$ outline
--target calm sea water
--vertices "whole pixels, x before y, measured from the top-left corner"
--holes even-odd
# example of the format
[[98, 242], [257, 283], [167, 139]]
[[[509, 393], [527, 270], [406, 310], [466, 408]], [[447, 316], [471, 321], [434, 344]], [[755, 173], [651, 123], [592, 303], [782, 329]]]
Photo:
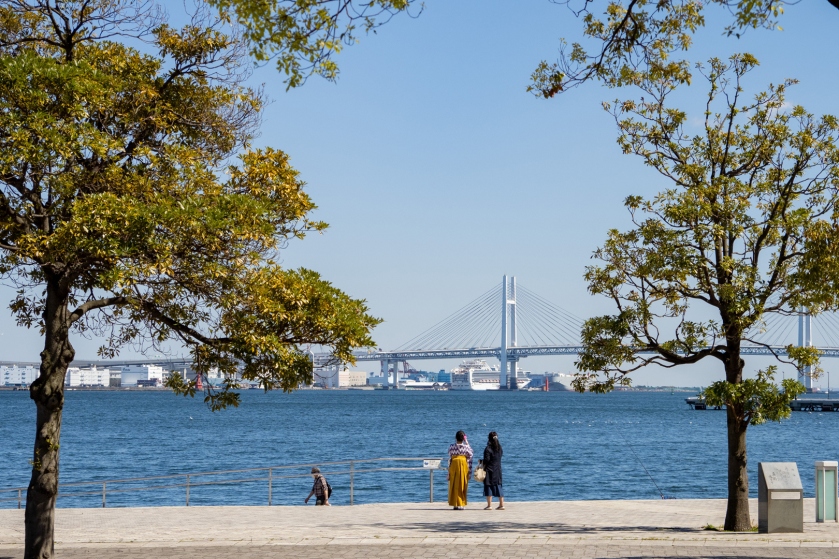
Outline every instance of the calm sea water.
[[[244, 391], [240, 408], [211, 414], [200, 400], [187, 399], [163, 392], [71, 392], [67, 393], [61, 444], [61, 482], [73, 482], [378, 457], [443, 457], [456, 430], [465, 429], [476, 452], [483, 452], [487, 431], [497, 430], [504, 449], [504, 488], [509, 500], [658, 499], [660, 491], [668, 498], [717, 498], [726, 496], [725, 412], [690, 410], [683, 400], [688, 394], [627, 392], [604, 395], [550, 392], [303, 391], [291, 394]], [[839, 460], [839, 413], [795, 413], [786, 422], [749, 428], [748, 439], [751, 489], [756, 496], [758, 461], [797, 461], [807, 495], [812, 497], [814, 460]], [[0, 489], [27, 485], [34, 427], [34, 407], [26, 391], [0, 393]], [[430, 478], [423, 471], [355, 475], [355, 502], [427, 501]], [[240, 485], [191, 488], [191, 504], [266, 504], [267, 490], [265, 481]], [[182, 505], [184, 488], [108, 495], [108, 506]], [[274, 481], [274, 504], [301, 504], [311, 485], [309, 478]], [[346, 504], [349, 498], [348, 476], [329, 476], [335, 504]], [[101, 496], [60, 498], [58, 506], [101, 506]], [[444, 471], [435, 476], [435, 500], [445, 500], [446, 486]], [[481, 500], [481, 485], [470, 485], [470, 499]]]

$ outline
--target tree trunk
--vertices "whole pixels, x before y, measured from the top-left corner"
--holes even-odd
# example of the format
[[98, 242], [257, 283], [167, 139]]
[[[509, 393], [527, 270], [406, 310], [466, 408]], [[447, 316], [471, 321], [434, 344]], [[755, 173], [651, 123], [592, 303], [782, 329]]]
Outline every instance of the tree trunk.
[[58, 279], [48, 278], [44, 313], [45, 343], [41, 356], [40, 375], [30, 388], [30, 396], [36, 406], [36, 430], [31, 479], [27, 492], [25, 516], [25, 559], [48, 559], [54, 557], [54, 541], [55, 507], [58, 490], [59, 470], [59, 449], [61, 422], [64, 399], [64, 385], [67, 368], [74, 356], [74, 351], [69, 341], [68, 306], [68, 295]]
[[[747, 466], [747, 457], [746, 434], [748, 423], [743, 420], [744, 416], [742, 403], [736, 402], [726, 402], [728, 453], [728, 498], [724, 529], [728, 531], [751, 531], [751, 524], [749, 508], [749, 484]], [[740, 357], [739, 338], [734, 343], [729, 343], [729, 357], [725, 364], [726, 372], [726, 379], [729, 383], [738, 384], [742, 382], [742, 372], [745, 364]]]
[[728, 531], [750, 531], [751, 525], [749, 506], [749, 484], [747, 466], [746, 425], [727, 404], [728, 458], [728, 499], [724, 529]]

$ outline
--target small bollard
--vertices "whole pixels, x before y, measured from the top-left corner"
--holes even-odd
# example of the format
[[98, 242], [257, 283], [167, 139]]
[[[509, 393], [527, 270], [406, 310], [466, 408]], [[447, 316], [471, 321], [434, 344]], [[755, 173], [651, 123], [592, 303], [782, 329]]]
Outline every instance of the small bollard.
[[350, 461], [350, 493], [349, 498], [351, 507], [354, 503], [354, 476], [355, 470], [354, 465], [354, 461]]
[[272, 468], [268, 468], [268, 507], [272, 506]]
[[428, 469], [430, 473], [429, 499], [429, 502], [433, 502], [433, 496], [434, 470], [440, 467], [441, 460], [423, 460], [423, 469]]
[[816, 484], [815, 482], [816, 494], [816, 522], [821, 523], [829, 521], [838, 522], [837, 513], [837, 509], [839, 509], [839, 487], [837, 483], [839, 475], [839, 462], [835, 461], [816, 461], [815, 466]]

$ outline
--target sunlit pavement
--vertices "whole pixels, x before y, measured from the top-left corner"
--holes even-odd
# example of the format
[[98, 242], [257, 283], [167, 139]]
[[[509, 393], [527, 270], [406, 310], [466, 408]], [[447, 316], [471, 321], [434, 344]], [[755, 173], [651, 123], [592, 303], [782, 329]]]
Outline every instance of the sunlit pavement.
[[[742, 557], [839, 558], [839, 523], [814, 523], [814, 501], [805, 499], [805, 531], [801, 534], [722, 533], [703, 529], [706, 525], [722, 525], [725, 500], [507, 502], [506, 510], [483, 510], [484, 503], [472, 502], [465, 511], [453, 511], [444, 504], [417, 503], [364, 505], [349, 507], [172, 507], [93, 509], [61, 509], [57, 510], [56, 547], [59, 558], [93, 557], [240, 558], [277, 557], [325, 558], [332, 557], [542, 557]], [[0, 510], [0, 558], [22, 558], [23, 510]], [[757, 522], [757, 502], [751, 502], [753, 522]]]

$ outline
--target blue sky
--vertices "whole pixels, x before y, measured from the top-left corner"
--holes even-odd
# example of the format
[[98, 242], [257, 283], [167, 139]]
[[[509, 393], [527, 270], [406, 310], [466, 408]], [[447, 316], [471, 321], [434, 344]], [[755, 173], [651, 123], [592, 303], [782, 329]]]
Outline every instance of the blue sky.
[[[342, 72], [336, 85], [314, 77], [303, 87], [286, 93], [281, 78], [271, 65], [259, 69], [252, 78], [272, 97], [258, 143], [287, 151], [319, 207], [315, 216], [331, 224], [326, 233], [291, 244], [283, 254], [285, 266], [312, 268], [353, 296], [366, 299], [373, 313], [386, 321], [374, 331], [379, 347], [395, 348], [500, 282], [502, 274], [516, 275], [520, 283], [582, 318], [612, 311], [607, 300], [589, 297], [581, 274], [609, 228], [629, 225], [621, 203], [628, 194], [651, 195], [667, 184], [633, 157], [621, 154], [615, 142], [617, 128], [600, 103], [626, 95], [593, 83], [546, 102], [526, 92], [529, 76], [541, 59], [555, 60], [560, 38], [579, 39], [580, 22], [564, 7], [546, 1], [426, 0], [424, 13], [417, 19], [398, 17], [337, 57]], [[839, 12], [821, 0], [790, 6], [781, 21], [784, 31], [749, 31], [741, 40], [721, 36], [725, 13], [717, 10], [689, 56], [694, 61], [746, 51], [756, 55], [762, 63], [745, 84], [751, 93], [791, 76], [802, 81], [787, 97], [817, 114], [837, 112], [836, 32]], [[36, 360], [42, 344], [36, 332], [21, 331], [6, 312], [0, 315], [0, 360]], [[710, 362], [681, 371], [636, 375], [637, 382], [684, 385], [705, 384], [721, 376], [721, 364]], [[534, 370], [571, 370], [571, 357], [523, 361], [523, 367]], [[682, 108], [701, 114], [702, 80], [680, 96]], [[97, 341], [75, 340], [78, 357], [94, 357]], [[453, 362], [426, 365], [451, 367]]]

